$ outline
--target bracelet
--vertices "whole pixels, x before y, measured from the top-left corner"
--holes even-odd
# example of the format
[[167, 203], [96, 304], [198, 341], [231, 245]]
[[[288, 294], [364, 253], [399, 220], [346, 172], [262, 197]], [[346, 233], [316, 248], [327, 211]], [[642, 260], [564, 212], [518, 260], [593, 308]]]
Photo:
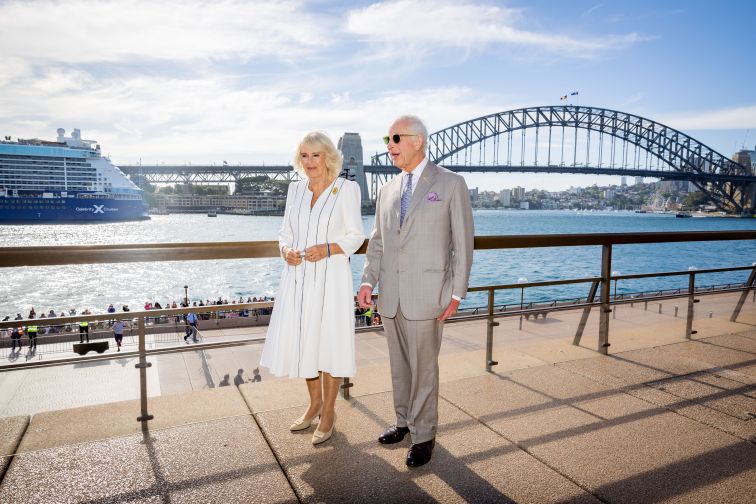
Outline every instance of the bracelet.
[[330, 244], [328, 243], [326, 243], [327, 249], [327, 257], [329, 257], [329, 259], [331, 255], [330, 250]]

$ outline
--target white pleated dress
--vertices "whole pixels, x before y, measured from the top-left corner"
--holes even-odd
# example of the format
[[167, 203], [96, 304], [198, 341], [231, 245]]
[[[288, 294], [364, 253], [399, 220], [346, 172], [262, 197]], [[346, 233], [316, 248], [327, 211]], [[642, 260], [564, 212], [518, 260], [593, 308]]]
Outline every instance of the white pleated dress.
[[344, 252], [316, 262], [303, 261], [299, 266], [291, 266], [282, 261], [283, 270], [270, 321], [260, 363], [277, 376], [288, 376], [292, 378], [315, 378], [321, 370], [335, 377], [350, 377], [356, 374], [354, 296], [355, 292], [349, 258], [362, 244], [365, 238], [361, 215], [361, 194], [358, 184], [338, 177], [319, 197], [311, 210], [310, 205], [313, 194], [309, 189], [307, 179], [289, 185], [283, 224], [279, 236], [279, 247], [287, 246], [301, 251], [313, 245], [327, 243], [338, 244]]

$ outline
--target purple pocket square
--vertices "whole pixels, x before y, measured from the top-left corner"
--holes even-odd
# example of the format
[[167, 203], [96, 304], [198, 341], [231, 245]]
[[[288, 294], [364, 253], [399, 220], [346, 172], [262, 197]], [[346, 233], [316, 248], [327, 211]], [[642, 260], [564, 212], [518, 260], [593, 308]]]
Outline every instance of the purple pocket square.
[[427, 201], [432, 202], [440, 202], [441, 200], [439, 196], [436, 192], [429, 192], [426, 197]]

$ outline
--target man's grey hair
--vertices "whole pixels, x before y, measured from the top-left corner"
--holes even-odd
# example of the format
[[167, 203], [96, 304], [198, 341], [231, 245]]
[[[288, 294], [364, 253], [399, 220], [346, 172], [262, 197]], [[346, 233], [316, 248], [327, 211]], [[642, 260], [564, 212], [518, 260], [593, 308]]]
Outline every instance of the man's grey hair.
[[428, 138], [428, 132], [426, 127], [422, 120], [418, 117], [414, 115], [402, 115], [394, 121], [396, 122], [408, 122], [408, 129], [410, 133], [419, 135], [422, 140], [422, 148], [425, 149], [427, 148]]

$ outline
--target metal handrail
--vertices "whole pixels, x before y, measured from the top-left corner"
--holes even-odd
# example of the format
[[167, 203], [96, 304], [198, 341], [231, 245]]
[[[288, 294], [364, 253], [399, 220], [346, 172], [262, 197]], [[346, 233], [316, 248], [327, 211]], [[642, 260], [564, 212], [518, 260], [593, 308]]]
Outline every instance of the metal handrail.
[[[109, 245], [58, 246], [0, 247], [0, 267], [109, 263], [203, 260], [266, 258], [279, 257], [278, 241], [249, 241], [245, 242], [172, 243]], [[707, 231], [703, 232], [683, 232], [564, 234], [476, 236], [474, 240], [474, 250], [586, 246], [686, 242], [699, 241], [756, 240], [756, 231]], [[367, 239], [356, 253], [361, 255], [367, 251]]]

